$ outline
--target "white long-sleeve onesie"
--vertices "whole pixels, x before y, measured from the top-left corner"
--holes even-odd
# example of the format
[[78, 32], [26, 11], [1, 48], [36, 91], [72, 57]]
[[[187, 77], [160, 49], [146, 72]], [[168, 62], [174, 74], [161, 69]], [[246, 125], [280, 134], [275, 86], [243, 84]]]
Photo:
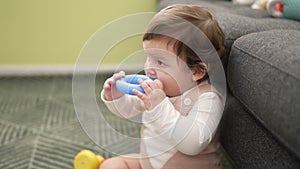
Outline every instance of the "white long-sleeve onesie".
[[196, 155], [202, 152], [211, 141], [214, 136], [223, 112], [223, 104], [222, 99], [218, 93], [212, 91], [196, 92], [202, 87], [200, 85], [187, 91], [180, 96], [170, 98], [166, 97], [162, 102], [151, 110], [147, 111], [145, 110], [143, 102], [135, 96], [125, 95], [113, 101], [106, 101], [101, 93], [102, 99], [106, 104], [110, 111], [117, 115], [125, 118], [129, 118], [143, 112], [143, 129], [141, 130], [142, 140], [142, 156], [152, 157], [149, 160], [153, 168], [162, 168], [175, 153], [179, 151], [182, 153], [189, 155]]

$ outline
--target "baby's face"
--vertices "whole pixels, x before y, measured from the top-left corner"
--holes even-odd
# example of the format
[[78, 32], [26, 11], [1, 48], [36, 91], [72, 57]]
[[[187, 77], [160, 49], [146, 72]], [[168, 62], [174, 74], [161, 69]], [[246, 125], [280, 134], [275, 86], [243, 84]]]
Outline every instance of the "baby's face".
[[173, 43], [166, 39], [152, 39], [154, 40], [144, 41], [143, 44], [144, 49], [147, 55], [147, 60], [145, 64], [145, 72], [147, 76], [160, 80], [163, 84], [166, 95], [170, 97], [177, 96], [196, 85], [196, 83], [193, 79], [193, 73], [188, 67], [184, 61], [177, 57], [175, 52], [173, 48]]

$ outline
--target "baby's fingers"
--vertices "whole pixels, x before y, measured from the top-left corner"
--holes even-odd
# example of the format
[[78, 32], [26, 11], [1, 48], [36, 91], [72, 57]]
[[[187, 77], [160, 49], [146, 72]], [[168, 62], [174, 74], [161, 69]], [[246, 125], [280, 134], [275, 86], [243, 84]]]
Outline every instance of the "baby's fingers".
[[113, 77], [109, 78], [104, 82], [103, 88], [108, 89], [106, 88], [111, 88], [111, 87], [113, 83], [113, 79], [111, 78]]
[[135, 89], [133, 89], [132, 93], [134, 94], [139, 98], [144, 101], [146, 99], [146, 95]]
[[112, 83], [108, 82], [104, 84], [103, 88], [106, 90], [110, 90], [111, 88], [111, 84]]
[[148, 96], [142, 93], [137, 90], [134, 89], [133, 92], [139, 99], [141, 99], [144, 104], [146, 109], [148, 110], [151, 109], [151, 101], [150, 101]]
[[162, 89], [162, 84], [159, 80], [156, 80], [152, 81], [146, 81], [147, 85], [153, 90], [158, 89]]
[[163, 85], [161, 81], [157, 79], [155, 79], [154, 82], [156, 84], [157, 88], [162, 89], [163, 89]]
[[147, 81], [143, 81], [142, 79], [138, 79], [138, 81], [140, 85], [143, 89], [145, 93], [146, 94], [147, 94], [151, 93], [152, 89], [151, 88], [148, 84]]
[[125, 76], [125, 72], [123, 71], [118, 72], [120, 73], [115, 73], [112, 78], [113, 78], [114, 82], [115, 81], [124, 77]]

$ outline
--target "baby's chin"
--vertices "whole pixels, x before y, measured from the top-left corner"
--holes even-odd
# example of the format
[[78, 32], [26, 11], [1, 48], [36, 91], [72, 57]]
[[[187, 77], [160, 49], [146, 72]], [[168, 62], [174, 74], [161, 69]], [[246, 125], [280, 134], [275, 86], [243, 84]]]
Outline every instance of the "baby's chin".
[[170, 88], [167, 90], [164, 89], [164, 91], [166, 94], [166, 96], [171, 97], [173, 97], [180, 96], [183, 92], [178, 91], [180, 90], [173, 89], [173, 90]]

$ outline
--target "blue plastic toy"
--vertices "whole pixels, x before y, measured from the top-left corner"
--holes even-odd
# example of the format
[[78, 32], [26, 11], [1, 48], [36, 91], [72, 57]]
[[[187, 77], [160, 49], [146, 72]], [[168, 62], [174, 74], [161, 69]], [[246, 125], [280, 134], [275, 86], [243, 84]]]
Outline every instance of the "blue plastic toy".
[[116, 88], [120, 91], [125, 94], [134, 95], [132, 92], [134, 88], [135, 89], [142, 93], [144, 93], [144, 92], [143, 88], [139, 85], [138, 80], [138, 79], [147, 80], [154, 80], [144, 75], [137, 74], [133, 74], [131, 75], [126, 75], [125, 77], [118, 80], [117, 80], [116, 84]]

